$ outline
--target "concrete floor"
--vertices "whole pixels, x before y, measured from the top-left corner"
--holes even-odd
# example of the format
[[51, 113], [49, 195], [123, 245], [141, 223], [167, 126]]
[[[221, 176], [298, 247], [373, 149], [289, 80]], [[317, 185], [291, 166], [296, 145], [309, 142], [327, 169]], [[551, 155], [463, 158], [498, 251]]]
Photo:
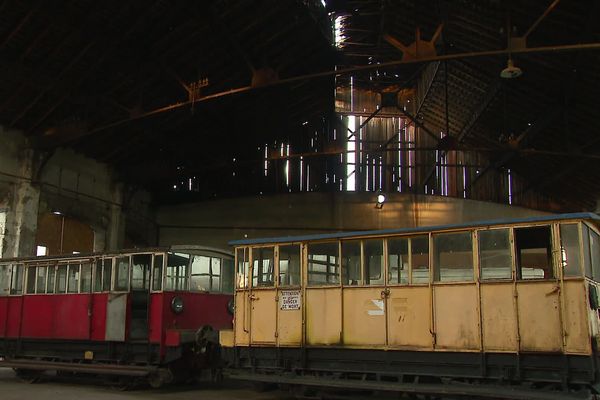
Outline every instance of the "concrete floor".
[[290, 394], [279, 391], [258, 392], [247, 385], [237, 382], [226, 382], [221, 385], [208, 384], [204, 385], [198, 384], [181, 385], [177, 386], [173, 385], [161, 389], [141, 388], [129, 391], [120, 391], [105, 385], [81, 382], [72, 382], [50, 376], [34, 384], [25, 383], [19, 380], [11, 369], [0, 368], [0, 400], [27, 400], [31, 399], [50, 400], [167, 400], [197, 400], [208, 399], [231, 400], [291, 400]]

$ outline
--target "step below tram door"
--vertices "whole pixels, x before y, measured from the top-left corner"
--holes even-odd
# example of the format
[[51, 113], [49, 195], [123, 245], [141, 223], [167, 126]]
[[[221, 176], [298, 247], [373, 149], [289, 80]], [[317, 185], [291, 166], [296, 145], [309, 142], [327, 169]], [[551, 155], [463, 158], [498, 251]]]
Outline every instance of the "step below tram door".
[[138, 254], [132, 256], [131, 289], [131, 312], [130, 339], [134, 341], [143, 341], [148, 340], [148, 328], [149, 320], [148, 316], [150, 285], [150, 275], [152, 260], [152, 254]]

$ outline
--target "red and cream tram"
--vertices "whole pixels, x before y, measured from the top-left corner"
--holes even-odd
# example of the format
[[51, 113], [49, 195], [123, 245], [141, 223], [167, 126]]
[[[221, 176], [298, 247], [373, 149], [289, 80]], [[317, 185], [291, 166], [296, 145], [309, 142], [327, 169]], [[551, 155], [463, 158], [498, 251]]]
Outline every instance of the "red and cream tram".
[[216, 366], [219, 362], [217, 336], [219, 330], [232, 328], [233, 256], [218, 249], [194, 246], [173, 246], [168, 248], [159, 248], [99, 254], [39, 257], [0, 260], [0, 366], [13, 367], [22, 378], [35, 380], [43, 370], [78, 372], [123, 377], [123, 382], [132, 382], [131, 376], [146, 378], [154, 386]]

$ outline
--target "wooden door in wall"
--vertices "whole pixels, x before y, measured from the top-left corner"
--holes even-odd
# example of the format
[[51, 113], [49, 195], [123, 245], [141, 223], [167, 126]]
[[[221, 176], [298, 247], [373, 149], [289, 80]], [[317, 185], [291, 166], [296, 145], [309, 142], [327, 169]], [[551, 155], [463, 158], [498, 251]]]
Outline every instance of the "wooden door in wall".
[[91, 227], [75, 219], [63, 215], [59, 215], [51, 213], [46, 213], [39, 216], [36, 238], [36, 246], [40, 250], [45, 247], [45, 255], [72, 254], [76, 252], [81, 253], [89, 253], [93, 251], [94, 239], [94, 233]]

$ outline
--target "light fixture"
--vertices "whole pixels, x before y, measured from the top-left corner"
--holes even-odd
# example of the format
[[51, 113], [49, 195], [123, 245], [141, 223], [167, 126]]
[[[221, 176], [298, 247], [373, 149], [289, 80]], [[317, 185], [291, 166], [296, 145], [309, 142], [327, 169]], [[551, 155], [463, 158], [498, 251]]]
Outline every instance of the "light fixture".
[[172, 311], [176, 314], [181, 314], [179, 313], [183, 312], [184, 307], [184, 303], [182, 298], [177, 296], [172, 299], [171, 303], [171, 307]]
[[377, 196], [377, 201], [375, 207], [375, 208], [380, 209], [382, 208], [386, 200], [386, 198], [384, 194], [383, 193], [379, 193]]
[[507, 63], [507, 67], [502, 70], [500, 74], [500, 77], [506, 79], [511, 79], [516, 78], [522, 75], [522, 70], [518, 67], [514, 65], [512, 58], [509, 58]]
[[62, 212], [58, 210], [54, 210], [53, 209], [52, 214], [57, 215], [62, 215]]

